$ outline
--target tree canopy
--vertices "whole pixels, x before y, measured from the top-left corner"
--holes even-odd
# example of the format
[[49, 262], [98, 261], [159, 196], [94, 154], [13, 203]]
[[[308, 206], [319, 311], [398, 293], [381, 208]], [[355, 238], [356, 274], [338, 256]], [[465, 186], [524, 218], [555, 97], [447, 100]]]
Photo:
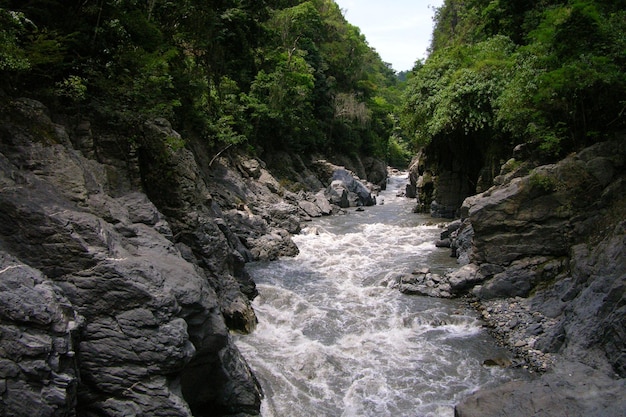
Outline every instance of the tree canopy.
[[390, 151], [400, 158], [406, 157], [397, 145], [401, 140], [394, 111], [399, 102], [398, 82], [394, 72], [368, 44], [360, 29], [347, 22], [337, 4], [331, 0], [181, 0], [0, 0], [0, 89], [7, 94], [30, 94], [59, 109], [86, 114], [114, 128], [125, 129], [149, 117], [167, 117], [179, 131], [204, 139], [208, 145], [218, 148], [243, 141], [257, 151], [278, 149], [301, 152], [353, 152], [388, 157]]
[[406, 162], [407, 133], [414, 148], [441, 140], [468, 140], [510, 145], [526, 142], [536, 143], [547, 155], [558, 156], [626, 127], [626, 0], [542, 0], [536, 3], [519, 0], [448, 0], [437, 10], [430, 56], [407, 74], [396, 74], [368, 44], [360, 29], [348, 23], [333, 0], [51, 0], [0, 0], [0, 88], [6, 95], [29, 94], [64, 112], [77, 112], [116, 129], [125, 129], [151, 117], [167, 117], [177, 130], [220, 149], [231, 144], [244, 143], [259, 152], [279, 149], [297, 152], [355, 152], [384, 157], [398, 166]]
[[486, 147], [495, 142], [511, 144], [534, 143], [548, 156], [556, 157], [626, 128], [626, 5], [624, 1], [595, 0], [545, 0], [534, 2], [519, 0], [470, 0], [462, 2], [448, 0], [437, 10], [430, 57], [416, 66], [410, 75], [404, 98], [403, 123], [418, 146], [452, 138], [460, 142], [469, 138], [484, 141]]

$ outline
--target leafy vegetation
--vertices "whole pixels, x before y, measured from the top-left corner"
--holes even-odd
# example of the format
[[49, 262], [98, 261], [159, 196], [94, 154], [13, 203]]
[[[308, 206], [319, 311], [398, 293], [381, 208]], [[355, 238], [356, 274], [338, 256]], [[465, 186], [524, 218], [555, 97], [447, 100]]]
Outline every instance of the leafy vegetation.
[[592, 0], [545, 0], [534, 2], [519, 0], [470, 0], [462, 2], [447, 0], [436, 13], [436, 24], [429, 58], [415, 67], [409, 77], [404, 99], [402, 123], [407, 130], [414, 133], [413, 140], [417, 147], [448, 140], [459, 142], [472, 140], [487, 149], [495, 144], [506, 144], [533, 143], [547, 159], [557, 157], [625, 128], [626, 92], [626, 5], [624, 1]]
[[29, 94], [64, 112], [80, 112], [115, 129], [131, 129], [150, 117], [167, 117], [175, 128], [187, 136], [199, 137], [216, 150], [243, 142], [259, 152], [279, 149], [288, 151], [362, 153], [383, 157], [393, 152], [395, 161], [402, 162], [406, 152], [394, 113], [400, 102], [398, 80], [393, 71], [368, 44], [358, 28], [349, 24], [333, 0], [186, 0], [175, 2], [167, 0], [0, 0], [0, 89], [10, 95]]
[[498, 154], [515, 144], [532, 143], [548, 158], [555, 158], [626, 127], [626, 0], [468, 0], [463, 2], [448, 0], [437, 10], [430, 57], [417, 63], [412, 72], [396, 74], [368, 44], [360, 29], [348, 23], [333, 0], [144, 0], [0, 0], [0, 90], [7, 95], [30, 95], [61, 111], [80, 113], [118, 130], [131, 129], [151, 117], [166, 117], [186, 137], [197, 137], [216, 150], [243, 143], [260, 153], [279, 149], [295, 152], [358, 153], [384, 157], [398, 167], [407, 163], [411, 152], [422, 146], [445, 142], [462, 152], [481, 146], [483, 160], [498, 160], [506, 156]]

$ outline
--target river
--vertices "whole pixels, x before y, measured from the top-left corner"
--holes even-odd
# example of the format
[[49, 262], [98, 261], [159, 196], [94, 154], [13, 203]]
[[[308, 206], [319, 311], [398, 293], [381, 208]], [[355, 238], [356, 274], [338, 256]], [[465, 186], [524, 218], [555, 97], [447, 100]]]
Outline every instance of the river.
[[265, 396], [262, 405], [262, 417], [453, 417], [455, 403], [481, 386], [498, 384], [516, 377], [515, 371], [481, 365], [484, 360], [507, 355], [484, 330], [475, 312], [461, 301], [404, 295], [390, 285], [398, 275], [426, 266], [433, 272], [442, 273], [456, 266], [447, 249], [436, 248], [434, 244], [441, 230], [432, 217], [412, 213], [413, 201], [396, 195], [406, 184], [407, 176], [390, 177], [388, 188], [377, 198], [385, 202], [360, 212], [350, 208], [348, 214], [321, 218], [310, 223], [303, 233], [293, 237], [301, 252], [296, 258], [283, 258], [274, 262], [249, 264], [248, 268], [258, 287], [259, 295], [253, 303], [259, 322], [254, 334], [235, 336], [237, 344], [261, 383]]

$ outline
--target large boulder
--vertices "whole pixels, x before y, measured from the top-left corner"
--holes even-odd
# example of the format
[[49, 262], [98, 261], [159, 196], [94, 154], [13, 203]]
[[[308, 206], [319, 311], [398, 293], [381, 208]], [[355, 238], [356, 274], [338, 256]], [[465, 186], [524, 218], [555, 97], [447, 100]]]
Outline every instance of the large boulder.
[[547, 417], [589, 416], [600, 417], [611, 417], [622, 415], [626, 407], [626, 398], [623, 394], [626, 389], [626, 379], [618, 382], [601, 372], [579, 363], [562, 363], [541, 378], [533, 381], [512, 381], [490, 389], [478, 391], [461, 401], [455, 408], [455, 417], [526, 417], [530, 416]]
[[[164, 139], [175, 137], [165, 121], [146, 127], [146, 141], [138, 157], [142, 166], [125, 172], [122, 163], [109, 166], [104, 149], [93, 152], [108, 163], [104, 164], [85, 158], [85, 153], [73, 150], [63, 127], [52, 123], [41, 106], [26, 99], [3, 105], [0, 132], [0, 235], [2, 290], [0, 367], [3, 373], [0, 403], [6, 415], [129, 415], [180, 416], [203, 415], [209, 406], [226, 414], [258, 415], [260, 396], [258, 386], [230, 337], [228, 324], [243, 331], [254, 325], [256, 319], [242, 288], [237, 252], [218, 225], [210, 209], [211, 198], [189, 154], [171, 147]], [[128, 178], [143, 171], [148, 197]], [[160, 175], [145, 173], [151, 160], [158, 162], [152, 169], [167, 168]], [[153, 197], [170, 216], [165, 217], [149, 197]], [[99, 137], [94, 134], [94, 146], [100, 146]], [[157, 158], [151, 151], [165, 152]], [[176, 154], [179, 158], [163, 158]]]
[[343, 182], [338, 180], [332, 182], [325, 192], [325, 194], [331, 204], [338, 206], [342, 208], [346, 208], [350, 207], [349, 192], [347, 188]]
[[329, 201], [326, 197], [323, 190], [321, 190], [313, 197], [314, 201], [322, 215], [329, 215], [333, 213], [333, 209]]
[[621, 195], [614, 188], [619, 186], [621, 180], [611, 182], [626, 164], [622, 140], [598, 144], [576, 155], [571, 156], [556, 164], [537, 167], [525, 176], [513, 178], [508, 182], [466, 199], [461, 210], [461, 217], [469, 217], [474, 231], [474, 260], [479, 263], [487, 262], [495, 264], [506, 265], [517, 259], [530, 256], [566, 256], [572, 245], [586, 238], [589, 232], [594, 232], [594, 215]]
[[[349, 171], [343, 168], [339, 168], [334, 171], [331, 180], [331, 185], [328, 191], [332, 196], [340, 194], [340, 190], [345, 189], [348, 194], [348, 201], [350, 206], [371, 206], [376, 204], [376, 199], [372, 195], [370, 190], [356, 177]], [[342, 203], [345, 193], [341, 190]], [[330, 201], [334, 203], [334, 199]], [[340, 207], [344, 208], [346, 205]]]
[[[267, 217], [266, 218], [269, 222], [269, 224], [278, 228], [287, 230], [291, 234], [296, 234], [300, 232], [301, 228], [300, 223], [301, 219], [299, 215], [299, 206], [295, 204], [291, 204], [283, 201], [267, 206], [265, 213]], [[295, 197], [294, 201], [298, 201]]]

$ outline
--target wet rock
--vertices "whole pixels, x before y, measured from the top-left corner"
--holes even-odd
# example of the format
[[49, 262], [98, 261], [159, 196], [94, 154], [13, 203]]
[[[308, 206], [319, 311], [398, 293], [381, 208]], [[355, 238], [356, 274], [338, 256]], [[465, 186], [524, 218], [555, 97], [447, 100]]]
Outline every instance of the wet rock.
[[497, 358], [490, 359], [486, 359], [483, 363], [484, 366], [506, 368], [511, 366], [512, 365], [512, 361], [510, 359], [506, 358], [497, 357]]
[[450, 285], [440, 275], [431, 273], [429, 269], [424, 267], [415, 270], [409, 275], [400, 276], [397, 280], [398, 282], [397, 287], [400, 292], [409, 295], [418, 295], [442, 298], [449, 298], [451, 290]]
[[480, 273], [478, 265], [472, 264], [468, 264], [450, 273], [446, 274], [446, 278], [453, 293], [458, 294], [466, 290], [483, 281], [485, 277]]
[[543, 416], [547, 417], [564, 416], [586, 416], [609, 417], [621, 415], [626, 407], [626, 399], [623, 395], [626, 385], [623, 380], [617, 383], [610, 377], [580, 363], [560, 363], [553, 371], [534, 381], [513, 381], [488, 390], [483, 390], [471, 395], [455, 407], [455, 417], [492, 417], [505, 415], [512, 417]]
[[336, 205], [342, 208], [350, 207], [349, 196], [349, 192], [345, 185], [341, 181], [337, 180], [338, 181], [333, 181], [326, 191], [326, 195], [328, 199], [331, 204]]
[[296, 256], [299, 252], [297, 247], [290, 237], [289, 233], [286, 230], [276, 229], [269, 234], [265, 234], [257, 238], [250, 239], [247, 243], [250, 245], [254, 259], [259, 260], [275, 260], [282, 256]]
[[307, 201], [301, 201], [298, 203], [300, 208], [301, 209], [305, 212], [307, 216], [312, 217], [320, 217], [322, 216], [322, 212], [317, 204]]
[[444, 229], [440, 234], [440, 239], [442, 240], [449, 239], [454, 232], [458, 230], [461, 226], [463, 221], [459, 220], [455, 220], [447, 224]]
[[319, 191], [315, 196], [315, 203], [317, 206], [322, 215], [330, 215], [334, 212], [333, 211], [332, 207], [329, 201], [325, 196], [323, 191]]
[[426, 267], [420, 267], [422, 268], [417, 268], [414, 270], [413, 270], [411, 274], [415, 276], [424, 276], [430, 273], [430, 268]]
[[453, 243], [450, 245], [453, 252], [453, 256], [456, 256], [459, 264], [464, 265], [472, 261], [473, 253], [473, 241], [474, 231], [470, 221], [464, 221], [462, 225], [455, 233]]
[[448, 238], [444, 239], [442, 239], [435, 242], [435, 246], [437, 247], [450, 248], [451, 246], [451, 240]]

